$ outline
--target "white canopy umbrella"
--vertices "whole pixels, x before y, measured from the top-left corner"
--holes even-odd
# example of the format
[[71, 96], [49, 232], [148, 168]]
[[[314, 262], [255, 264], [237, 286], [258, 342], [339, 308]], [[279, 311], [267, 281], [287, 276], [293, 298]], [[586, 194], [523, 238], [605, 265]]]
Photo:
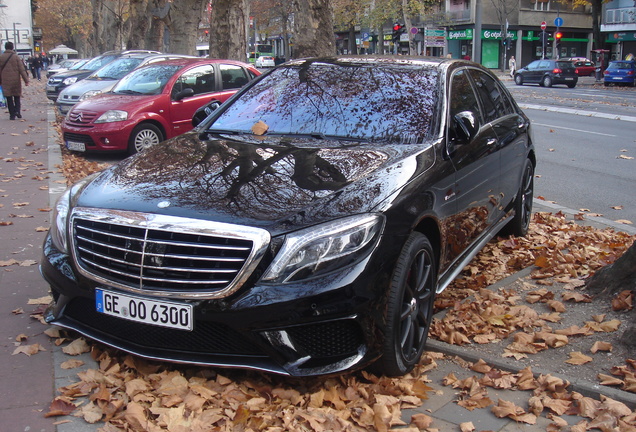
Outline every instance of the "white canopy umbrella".
[[62, 44], [57, 46], [53, 49], [48, 52], [49, 54], [54, 55], [61, 55], [65, 57], [71, 54], [77, 55], [78, 51], [74, 49], [70, 48], [65, 45]]

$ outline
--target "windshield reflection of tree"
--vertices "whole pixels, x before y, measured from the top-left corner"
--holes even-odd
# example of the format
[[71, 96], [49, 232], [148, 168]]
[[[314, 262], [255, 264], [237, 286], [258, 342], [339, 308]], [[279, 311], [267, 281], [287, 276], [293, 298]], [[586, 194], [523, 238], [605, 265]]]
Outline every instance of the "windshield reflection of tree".
[[330, 64], [319, 61], [306, 61], [299, 66], [295, 65], [275, 71], [249, 90], [215, 121], [209, 128], [249, 132], [254, 123], [262, 121], [269, 126], [267, 134], [302, 134], [336, 136], [378, 142], [403, 143], [421, 143], [430, 136], [435, 121], [437, 98], [437, 72], [423, 66], [369, 66], [362, 64]]
[[[275, 219], [289, 214], [290, 209], [301, 209], [339, 189], [377, 167], [386, 161], [387, 155], [381, 151], [303, 148], [284, 146], [261, 146], [233, 141], [213, 140], [203, 141], [192, 139], [192, 135], [185, 135], [173, 140], [170, 145], [159, 145], [147, 150], [138, 157], [125, 161], [115, 168], [115, 177], [120, 187], [133, 191], [142, 190], [145, 197], [171, 200], [175, 206], [184, 206], [203, 209], [211, 205], [218, 209], [223, 208], [229, 214], [247, 214], [265, 219]], [[374, 199], [378, 192], [379, 188], [371, 188], [366, 197], [358, 191], [344, 191], [351, 195], [342, 201], [346, 208], [324, 209], [324, 212], [352, 212]]]

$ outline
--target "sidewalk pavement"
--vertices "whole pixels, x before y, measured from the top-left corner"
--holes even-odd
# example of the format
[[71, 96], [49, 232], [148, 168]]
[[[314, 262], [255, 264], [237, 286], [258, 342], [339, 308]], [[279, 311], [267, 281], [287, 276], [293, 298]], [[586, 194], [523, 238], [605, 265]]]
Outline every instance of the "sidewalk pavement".
[[[65, 188], [65, 180], [55, 167], [62, 163], [53, 105], [45, 98], [44, 83], [35, 81], [25, 89], [23, 101], [23, 120], [9, 121], [6, 109], [0, 110], [0, 226], [3, 250], [0, 260], [0, 330], [3, 342], [0, 354], [0, 432], [86, 432], [97, 431], [103, 424], [88, 424], [84, 420], [72, 417], [43, 417], [57, 393], [55, 389], [75, 381], [80, 369], [62, 370], [59, 364], [69, 358], [43, 332], [47, 328], [28, 315], [39, 306], [28, 304], [30, 299], [38, 299], [48, 294], [48, 287], [39, 273], [37, 263], [40, 259], [41, 245], [45, 235], [41, 227], [48, 227], [55, 199]], [[535, 425], [520, 424], [508, 419], [498, 419], [487, 409], [469, 411], [456, 404], [456, 390], [441, 385], [443, 377], [452, 372], [460, 378], [472, 373], [453, 360], [438, 361], [438, 367], [427, 373], [434, 391], [419, 409], [403, 411], [403, 419], [408, 423], [413, 413], [424, 413], [434, 418], [432, 426], [442, 431], [457, 431], [461, 422], [472, 421], [477, 430], [512, 431], [544, 431], [550, 421], [543, 416]], [[572, 383], [570, 390], [597, 397], [600, 392], [636, 408], [636, 395], [578, 380], [573, 377], [563, 377]], [[428, 349], [476, 361], [467, 350], [430, 339]], [[590, 217], [584, 222], [600, 228], [610, 227], [636, 235], [636, 228], [601, 218]], [[525, 408], [528, 396], [525, 392], [497, 391], [491, 397], [514, 401]], [[535, 200], [535, 211], [562, 212], [572, 215], [576, 212], [551, 203]], [[39, 344], [43, 350], [34, 354], [13, 353], [18, 345], [24, 347]], [[508, 371], [510, 366], [498, 358], [485, 358], [487, 364]], [[83, 370], [98, 367], [88, 354], [81, 357], [86, 363]], [[497, 283], [502, 286], [517, 280], [521, 276], [521, 272]], [[534, 372], [549, 373], [550, 365], [545, 365], [546, 370]], [[27, 339], [19, 342], [15, 339], [20, 335]], [[571, 422], [581, 420], [576, 416]]]

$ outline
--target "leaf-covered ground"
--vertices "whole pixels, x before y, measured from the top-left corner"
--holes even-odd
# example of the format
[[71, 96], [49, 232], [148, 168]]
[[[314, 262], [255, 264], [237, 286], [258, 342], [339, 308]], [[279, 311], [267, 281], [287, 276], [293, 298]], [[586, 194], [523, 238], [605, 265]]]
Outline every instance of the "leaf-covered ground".
[[[539, 416], [550, 419], [549, 431], [636, 431], [636, 413], [624, 404], [606, 397], [596, 400], [573, 391], [565, 380], [549, 374], [535, 376], [531, 367], [520, 367], [516, 372], [498, 370], [482, 361], [471, 363], [428, 352], [413, 373], [401, 378], [379, 377], [364, 371], [327, 378], [293, 379], [249, 371], [186, 367], [152, 362], [109, 350], [52, 327], [46, 333], [69, 355], [62, 368], [78, 371], [76, 382], [59, 389], [46, 414], [67, 423], [69, 414], [89, 423], [100, 423], [102, 432], [129, 431], [197, 432], [202, 431], [338, 431], [437, 430], [434, 418], [421, 411], [405, 421], [403, 411], [415, 407], [426, 408], [427, 399], [434, 396], [428, 376], [442, 362], [454, 361], [471, 374], [467, 379], [448, 373], [442, 384], [457, 391], [458, 410], [487, 410], [495, 416], [533, 425]], [[567, 352], [567, 367], [577, 368], [596, 362], [595, 357], [620, 349], [614, 345], [623, 319], [633, 312], [633, 293], [624, 293], [610, 305], [600, 305], [586, 295], [583, 284], [589, 275], [619, 257], [635, 239], [618, 231], [594, 229], [569, 220], [562, 214], [536, 213], [527, 238], [500, 238], [492, 241], [437, 300], [439, 314], [431, 329], [431, 337], [463, 348], [488, 347], [485, 353], [517, 361], [567, 349], [576, 342], [603, 335], [584, 349]], [[596, 377], [598, 383], [636, 393], [636, 354], [613, 356], [607, 372]], [[65, 152], [62, 170], [70, 183], [104, 166]], [[527, 401], [521, 405], [489, 397], [491, 389], [514, 389], [527, 394]], [[18, 334], [14, 355], [36, 356], [42, 349]], [[529, 275], [493, 290], [493, 284], [529, 267]], [[599, 312], [569, 316], [568, 312], [579, 305], [592, 307]], [[89, 351], [92, 357], [88, 366], [78, 356]], [[461, 431], [475, 430], [471, 423], [463, 423]], [[34, 299], [33, 304], [47, 304], [50, 298]], [[576, 425], [566, 421], [564, 417], [577, 416]]]

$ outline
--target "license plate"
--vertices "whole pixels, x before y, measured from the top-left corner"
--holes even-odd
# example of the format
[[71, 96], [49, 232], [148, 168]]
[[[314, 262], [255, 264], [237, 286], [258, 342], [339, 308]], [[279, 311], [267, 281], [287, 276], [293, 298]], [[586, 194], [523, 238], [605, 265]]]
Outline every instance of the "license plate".
[[55, 86], [53, 86], [47, 85], [46, 87], [46, 91], [53, 92], [57, 91], [56, 90]]
[[566, 78], [566, 80], [574, 80], [574, 78]]
[[112, 316], [132, 321], [169, 328], [192, 331], [193, 327], [193, 306], [189, 304], [184, 304], [154, 300], [102, 289], [96, 289], [96, 310], [101, 313]]
[[72, 151], [76, 151], [85, 152], [86, 150], [85, 143], [79, 142], [67, 141], [67, 148]]

